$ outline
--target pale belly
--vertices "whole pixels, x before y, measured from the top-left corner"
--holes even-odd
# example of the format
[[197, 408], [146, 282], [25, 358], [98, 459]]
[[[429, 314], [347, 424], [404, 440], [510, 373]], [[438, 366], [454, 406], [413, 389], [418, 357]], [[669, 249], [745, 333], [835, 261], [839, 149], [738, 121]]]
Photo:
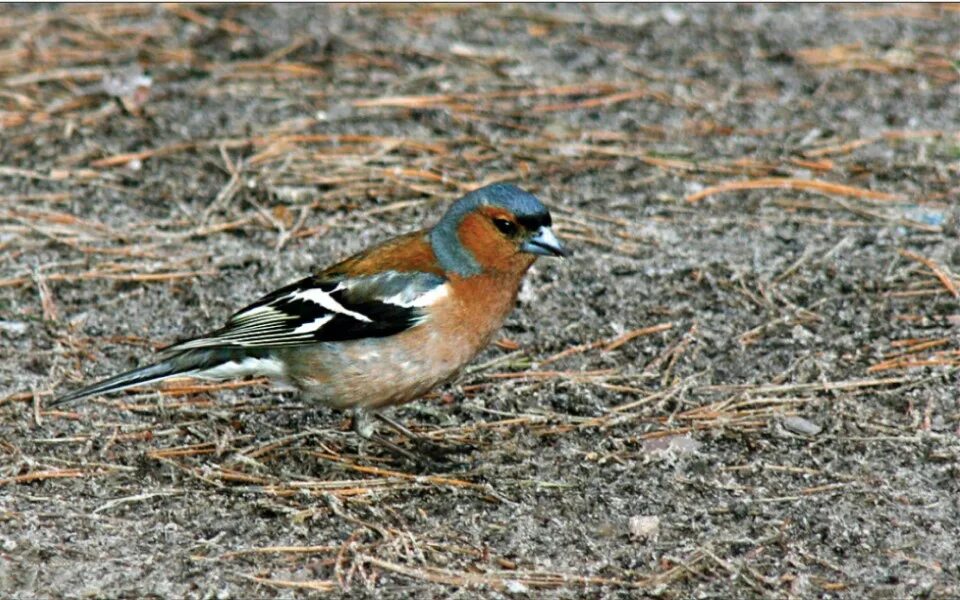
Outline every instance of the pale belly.
[[472, 340], [463, 340], [457, 344], [442, 343], [431, 329], [423, 326], [388, 339], [369, 339], [329, 344], [324, 343], [288, 359], [286, 378], [299, 388], [306, 397], [336, 408], [360, 407], [374, 409], [410, 401], [423, 395], [438, 385], [454, 377], [476, 354], [486, 344], [479, 344]]

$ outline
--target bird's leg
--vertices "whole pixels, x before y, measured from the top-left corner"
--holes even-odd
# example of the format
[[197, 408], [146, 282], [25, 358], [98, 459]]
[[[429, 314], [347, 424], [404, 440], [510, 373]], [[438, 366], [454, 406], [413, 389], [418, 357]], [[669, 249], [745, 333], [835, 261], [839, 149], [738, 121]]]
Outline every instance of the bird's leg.
[[416, 433], [411, 430], [398, 421], [380, 412], [374, 412], [373, 416], [413, 442], [419, 451], [426, 454], [432, 458], [441, 458], [451, 454], [466, 454], [476, 449], [472, 444], [459, 444], [451, 447], [439, 444], [430, 439]]
[[405, 449], [382, 437], [375, 434], [374, 427], [374, 423], [369, 413], [364, 409], [360, 407], [353, 408], [353, 430], [360, 438], [377, 443], [398, 455], [419, 464], [423, 462], [422, 457], [410, 451]]
[[373, 417], [381, 421], [402, 435], [403, 435], [415, 442], [430, 442], [425, 438], [415, 433], [398, 421], [378, 411], [372, 414]]

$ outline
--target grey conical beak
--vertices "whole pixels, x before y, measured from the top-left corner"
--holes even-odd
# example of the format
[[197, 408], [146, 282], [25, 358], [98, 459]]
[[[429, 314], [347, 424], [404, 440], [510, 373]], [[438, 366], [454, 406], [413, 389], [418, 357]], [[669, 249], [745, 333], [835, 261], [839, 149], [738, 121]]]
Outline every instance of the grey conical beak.
[[535, 234], [524, 242], [521, 246], [522, 251], [538, 255], [548, 256], [565, 257], [570, 254], [566, 251], [550, 227], [542, 226], [537, 230]]

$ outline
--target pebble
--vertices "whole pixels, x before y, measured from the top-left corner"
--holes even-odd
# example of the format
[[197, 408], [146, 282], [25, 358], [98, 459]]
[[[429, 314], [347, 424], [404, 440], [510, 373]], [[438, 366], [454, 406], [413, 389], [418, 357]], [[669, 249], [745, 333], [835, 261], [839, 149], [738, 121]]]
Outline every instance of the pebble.
[[630, 517], [628, 525], [631, 538], [638, 541], [654, 539], [658, 535], [660, 520], [658, 516], [637, 515]]
[[20, 336], [26, 333], [28, 328], [28, 323], [20, 321], [4, 321], [0, 321], [0, 330], [13, 336], [16, 337]]
[[688, 434], [681, 435], [667, 436], [643, 441], [642, 445], [644, 452], [650, 453], [663, 452], [671, 452], [679, 456], [689, 455], [698, 452], [703, 444]]
[[804, 418], [796, 416], [789, 416], [782, 419], [782, 426], [790, 432], [802, 435], [815, 436], [822, 432], [822, 427]]

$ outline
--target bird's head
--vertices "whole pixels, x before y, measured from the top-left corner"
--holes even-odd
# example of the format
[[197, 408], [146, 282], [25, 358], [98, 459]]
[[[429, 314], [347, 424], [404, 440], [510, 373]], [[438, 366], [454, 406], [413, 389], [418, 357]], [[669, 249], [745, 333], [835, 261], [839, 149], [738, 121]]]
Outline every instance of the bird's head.
[[564, 257], [568, 255], [551, 228], [552, 222], [549, 210], [534, 196], [511, 184], [493, 184], [476, 190], [454, 202], [431, 232], [430, 241], [436, 255], [444, 269], [466, 277], [486, 271], [503, 271], [526, 270], [534, 261], [538, 255]]

